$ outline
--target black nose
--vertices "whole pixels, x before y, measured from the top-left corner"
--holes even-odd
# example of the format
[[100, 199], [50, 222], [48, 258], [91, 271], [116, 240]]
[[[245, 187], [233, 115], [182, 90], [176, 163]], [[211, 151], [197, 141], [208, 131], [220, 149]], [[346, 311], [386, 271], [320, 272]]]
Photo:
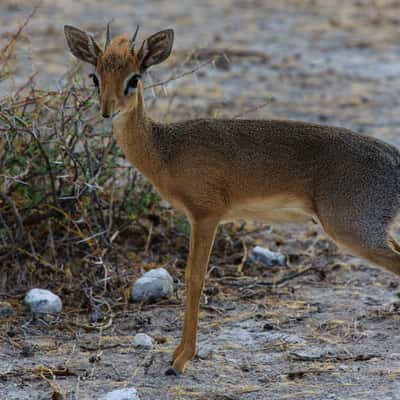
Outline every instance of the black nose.
[[110, 116], [110, 114], [106, 112], [105, 112], [103, 113], [102, 114], [103, 118], [109, 118]]

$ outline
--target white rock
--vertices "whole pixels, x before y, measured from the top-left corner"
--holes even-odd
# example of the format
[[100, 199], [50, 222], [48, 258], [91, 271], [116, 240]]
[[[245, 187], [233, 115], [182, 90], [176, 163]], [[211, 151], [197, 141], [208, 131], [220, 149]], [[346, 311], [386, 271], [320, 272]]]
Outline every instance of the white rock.
[[108, 393], [101, 397], [99, 400], [140, 400], [137, 393], [136, 389], [133, 387], [129, 388], [127, 388], [115, 390]]
[[166, 209], [170, 209], [171, 207], [170, 203], [164, 200], [163, 200], [158, 203], [160, 207]]
[[61, 312], [62, 308], [62, 303], [60, 297], [48, 290], [35, 288], [30, 290], [25, 297], [24, 302], [29, 308], [32, 313], [57, 314]]
[[148, 335], [143, 333], [138, 333], [140, 334], [136, 334], [133, 340], [133, 346], [136, 347], [148, 349], [152, 349], [153, 347], [153, 339], [149, 336]]
[[274, 252], [268, 249], [260, 247], [261, 246], [257, 246], [253, 248], [248, 257], [247, 262], [252, 263], [260, 263], [266, 266], [275, 266], [277, 265], [282, 266], [286, 266], [286, 257], [282, 254], [278, 252]]
[[211, 346], [206, 344], [200, 344], [197, 351], [197, 357], [201, 359], [207, 359], [211, 358], [213, 350]]
[[134, 301], [143, 301], [154, 300], [162, 298], [169, 297], [173, 294], [173, 280], [168, 271], [163, 268], [157, 268], [147, 272], [134, 283], [131, 293], [132, 299]]

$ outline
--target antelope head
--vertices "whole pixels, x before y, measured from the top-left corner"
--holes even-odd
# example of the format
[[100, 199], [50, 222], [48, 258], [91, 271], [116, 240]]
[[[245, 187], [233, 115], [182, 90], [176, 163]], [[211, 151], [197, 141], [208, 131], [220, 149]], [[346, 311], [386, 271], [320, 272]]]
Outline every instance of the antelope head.
[[138, 106], [138, 98], [142, 90], [141, 78], [149, 67], [160, 63], [167, 59], [171, 52], [174, 38], [174, 33], [172, 29], [163, 30], [152, 35], [143, 41], [140, 47], [136, 47], [136, 40], [139, 27], [137, 27], [133, 36], [123, 35], [111, 39], [109, 25], [107, 25], [106, 41], [105, 48], [102, 49], [91, 34], [72, 26], [66, 25], [64, 31], [68, 46], [73, 55], [83, 61], [93, 65], [95, 69], [90, 75], [98, 92], [101, 113], [104, 118], [114, 117], [133, 110]]

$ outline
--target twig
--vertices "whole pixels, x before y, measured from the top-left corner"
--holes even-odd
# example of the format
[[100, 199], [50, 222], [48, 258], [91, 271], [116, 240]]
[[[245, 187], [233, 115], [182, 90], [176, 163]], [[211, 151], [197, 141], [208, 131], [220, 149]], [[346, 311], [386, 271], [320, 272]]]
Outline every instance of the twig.
[[15, 94], [15, 97], [18, 98], [22, 91], [33, 83], [36, 76], [37, 76], [38, 72], [37, 71], [33, 73], [32, 73], [25, 83], [21, 85], [18, 89]]
[[243, 117], [243, 116], [256, 111], [265, 107], [273, 102], [273, 98], [271, 98], [269, 99], [263, 103], [262, 103], [259, 105], [246, 109], [245, 111], [235, 115], [231, 118], [235, 119]]
[[241, 274], [242, 274], [243, 270], [243, 268], [247, 259], [248, 255], [248, 249], [246, 244], [244, 240], [242, 239], [240, 239], [243, 247], [243, 254], [241, 262], [238, 267], [237, 270], [238, 273]]
[[151, 89], [156, 87], [165, 85], [172, 81], [174, 81], [182, 78], [186, 76], [194, 74], [194, 73], [208, 65], [212, 64], [214, 61], [214, 59], [210, 59], [205, 62], [200, 64], [191, 70], [185, 72], [180, 74], [175, 75], [163, 81], [160, 81], [154, 84], [148, 85], [150, 86], [145, 86], [144, 89]]
[[111, 327], [113, 322], [113, 318], [111, 316], [108, 321], [104, 324], [100, 326], [90, 325], [77, 322], [70, 320], [69, 319], [68, 323], [77, 327], [82, 328], [88, 331], [102, 331], [107, 329]]
[[43, 265], [50, 269], [53, 272], [60, 272], [51, 264], [40, 256], [33, 254], [25, 249], [19, 247], [18, 249], [17, 247], [17, 251], [30, 257], [41, 263]]
[[147, 237], [145, 246], [144, 251], [145, 254], [148, 255], [149, 248], [151, 240], [151, 238], [153, 230], [153, 222], [150, 222], [150, 227], [148, 232], [148, 236]]
[[238, 278], [230, 280], [231, 279], [221, 278], [217, 280], [220, 283], [236, 287], [244, 287], [248, 288], [261, 287], [270, 287], [270, 288], [282, 286], [282, 285], [291, 280], [296, 278], [307, 274], [318, 269], [317, 267], [311, 266], [303, 270], [287, 274], [287, 275], [280, 279], [274, 282], [269, 281], [265, 281], [255, 282], [252, 280], [249, 282], [244, 282], [243, 279], [238, 279]]
[[0, 198], [9, 205], [15, 217], [16, 222], [18, 228], [17, 229], [16, 240], [18, 241], [22, 238], [23, 232], [23, 222], [19, 212], [13, 200], [8, 196], [2, 192], [0, 190]]
[[[19, 27], [17, 31], [8, 42], [3, 49], [0, 50], [0, 55], [2, 59], [1, 61], [3, 64], [8, 60], [11, 55], [11, 51], [10, 53], [9, 50], [14, 44], [18, 39], [22, 32], [28, 24], [31, 19], [35, 14], [40, 7], [42, 2], [42, 0], [35, 5], [30, 14], [26, 17], [24, 21]], [[7, 55], [5, 54], [8, 53]]]

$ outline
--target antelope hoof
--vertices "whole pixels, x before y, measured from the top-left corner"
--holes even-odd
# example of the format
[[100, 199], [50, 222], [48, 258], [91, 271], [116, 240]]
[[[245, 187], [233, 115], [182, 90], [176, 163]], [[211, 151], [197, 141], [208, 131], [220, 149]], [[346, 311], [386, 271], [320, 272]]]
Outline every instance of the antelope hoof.
[[180, 372], [173, 367], [171, 367], [167, 369], [165, 373], [166, 376], [173, 376], [178, 377], [180, 376]]

